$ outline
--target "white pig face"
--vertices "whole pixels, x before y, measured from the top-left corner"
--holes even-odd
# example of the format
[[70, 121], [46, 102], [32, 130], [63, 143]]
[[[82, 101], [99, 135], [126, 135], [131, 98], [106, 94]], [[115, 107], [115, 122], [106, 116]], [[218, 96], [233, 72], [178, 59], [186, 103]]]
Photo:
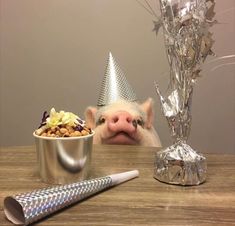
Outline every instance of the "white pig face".
[[134, 145], [157, 146], [161, 146], [160, 140], [155, 130], [152, 125], [153, 121], [153, 116], [152, 99], [149, 99], [142, 104], [139, 104], [135, 102], [129, 102], [122, 100], [118, 101], [107, 106], [102, 107], [98, 109], [94, 107], [88, 107], [85, 113], [86, 122], [88, 126], [92, 128], [95, 132], [94, 139], [94, 144], [119, 144]]

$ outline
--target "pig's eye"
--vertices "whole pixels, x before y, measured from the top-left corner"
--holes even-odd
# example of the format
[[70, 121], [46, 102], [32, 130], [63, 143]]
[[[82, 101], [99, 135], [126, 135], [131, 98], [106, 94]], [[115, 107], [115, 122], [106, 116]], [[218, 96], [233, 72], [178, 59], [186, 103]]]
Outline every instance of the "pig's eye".
[[137, 119], [137, 124], [141, 126], [142, 128], [144, 126], [144, 122], [143, 119]]
[[105, 118], [104, 117], [100, 117], [97, 122], [96, 124], [99, 125], [103, 124], [104, 122], [105, 124]]

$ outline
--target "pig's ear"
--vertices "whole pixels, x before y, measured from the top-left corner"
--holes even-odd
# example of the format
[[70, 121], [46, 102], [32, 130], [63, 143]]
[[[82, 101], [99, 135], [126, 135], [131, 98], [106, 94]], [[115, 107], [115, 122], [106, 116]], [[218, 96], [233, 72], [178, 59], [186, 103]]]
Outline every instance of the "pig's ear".
[[147, 118], [145, 124], [148, 129], [150, 129], [152, 127], [154, 118], [153, 106], [153, 102], [152, 98], [148, 98], [145, 102], [141, 104], [141, 107], [144, 112], [146, 112]]
[[85, 117], [86, 125], [92, 129], [94, 129], [96, 124], [95, 119], [95, 115], [97, 111], [97, 108], [93, 107], [88, 107], [85, 111]]

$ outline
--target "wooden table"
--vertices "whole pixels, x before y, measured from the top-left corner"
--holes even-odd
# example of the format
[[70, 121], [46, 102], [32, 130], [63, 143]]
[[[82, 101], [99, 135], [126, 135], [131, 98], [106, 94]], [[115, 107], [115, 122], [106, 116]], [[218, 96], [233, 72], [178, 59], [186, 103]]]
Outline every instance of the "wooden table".
[[[107, 146], [95, 145], [93, 151], [93, 160], [92, 173], [93, 177], [97, 177], [129, 170], [136, 169], [140, 170], [140, 177], [117, 186], [91, 197], [40, 221], [36, 225], [54, 226], [69, 225], [67, 226], [92, 225], [136, 225], [235, 225], [235, 155], [226, 155], [206, 154], [208, 166], [208, 177], [206, 182], [198, 186], [177, 186], [162, 183], [153, 178], [153, 167], [155, 148], [147, 147], [123, 146]], [[40, 181], [37, 170], [36, 163], [35, 147], [11, 147], [7, 148], [1, 148], [0, 153], [0, 226], [12, 225], [5, 217], [3, 210], [3, 199], [7, 196], [49, 186]]]

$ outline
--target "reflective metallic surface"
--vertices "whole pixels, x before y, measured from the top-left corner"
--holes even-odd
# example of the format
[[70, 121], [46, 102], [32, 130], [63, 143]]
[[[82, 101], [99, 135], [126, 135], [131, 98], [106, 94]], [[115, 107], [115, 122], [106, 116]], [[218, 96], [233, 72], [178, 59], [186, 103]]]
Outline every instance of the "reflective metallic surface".
[[167, 99], [163, 98], [157, 85], [156, 86], [156, 90], [160, 98], [160, 100], [162, 111], [167, 120], [169, 128], [170, 128], [171, 136], [173, 139], [174, 143], [178, 142], [179, 141], [187, 141], [188, 138], [190, 134], [192, 117], [191, 111], [192, 105], [192, 91], [194, 90], [190, 90], [186, 99], [183, 98], [180, 94], [178, 89], [174, 90], [168, 97]]
[[16, 224], [27, 225], [39, 220], [40, 219], [63, 208], [101, 191], [112, 186], [114, 186], [132, 179], [139, 176], [139, 170], [133, 170], [120, 173], [108, 175], [108, 176], [98, 178], [70, 184], [58, 186], [37, 190], [31, 192], [19, 194], [14, 196], [9, 196], [4, 199], [4, 211], [6, 216], [12, 223]]
[[86, 179], [88, 178], [91, 161], [93, 138], [94, 133], [86, 136], [76, 137], [56, 138], [44, 137], [38, 136], [34, 134], [39, 167], [39, 172], [43, 182], [57, 184], [63, 184]]
[[201, 65], [209, 55], [214, 55], [211, 49], [214, 42], [212, 38], [212, 34], [208, 29], [216, 22], [213, 18], [214, 14], [215, 0], [160, 0], [161, 19], [155, 23], [155, 32], [159, 30], [160, 25], [162, 25], [167, 57], [170, 67], [170, 82], [166, 97], [163, 97], [157, 85], [156, 90], [160, 99], [162, 111], [167, 120], [174, 143], [175, 144], [156, 154], [154, 176], [161, 181], [174, 184], [189, 185], [197, 185], [205, 181], [206, 175], [206, 162], [205, 158], [192, 149], [186, 142], [190, 133], [192, 117], [191, 111], [193, 87], [201, 72]]
[[170, 68], [170, 82], [166, 98], [162, 96], [157, 85], [156, 86], [157, 93], [160, 98], [162, 110], [168, 122], [174, 142], [177, 142], [181, 140], [185, 141], [188, 139], [191, 127], [191, 110], [193, 87], [201, 71], [200, 67], [208, 55], [214, 55], [211, 49], [214, 42], [212, 38], [212, 34], [208, 29], [213, 25], [214, 7], [216, 3], [212, 0], [160, 0], [161, 18], [160, 20], [162, 25], [166, 51]]
[[112, 179], [109, 175], [101, 178], [89, 180], [71, 184], [58, 186], [50, 188], [47, 188], [26, 193], [21, 194], [14, 196], [6, 197], [4, 201], [4, 211], [8, 219], [12, 221], [14, 224], [27, 225], [32, 223], [40, 219], [69, 205], [85, 198], [89, 196], [105, 189], [112, 185]]
[[202, 183], [206, 180], [207, 166], [206, 162], [206, 158], [199, 153], [193, 150], [190, 146], [183, 142], [179, 142], [167, 148], [156, 153], [154, 172], [154, 177], [160, 181], [172, 184], [187, 185], [198, 185]]
[[116, 101], [120, 99], [123, 99], [129, 101], [136, 101], [137, 99], [135, 94], [132, 88], [129, 84], [126, 78], [124, 73], [118, 64], [115, 60], [111, 53], [109, 53], [109, 58], [107, 64], [106, 71], [102, 82], [99, 96], [97, 106], [104, 106]]

